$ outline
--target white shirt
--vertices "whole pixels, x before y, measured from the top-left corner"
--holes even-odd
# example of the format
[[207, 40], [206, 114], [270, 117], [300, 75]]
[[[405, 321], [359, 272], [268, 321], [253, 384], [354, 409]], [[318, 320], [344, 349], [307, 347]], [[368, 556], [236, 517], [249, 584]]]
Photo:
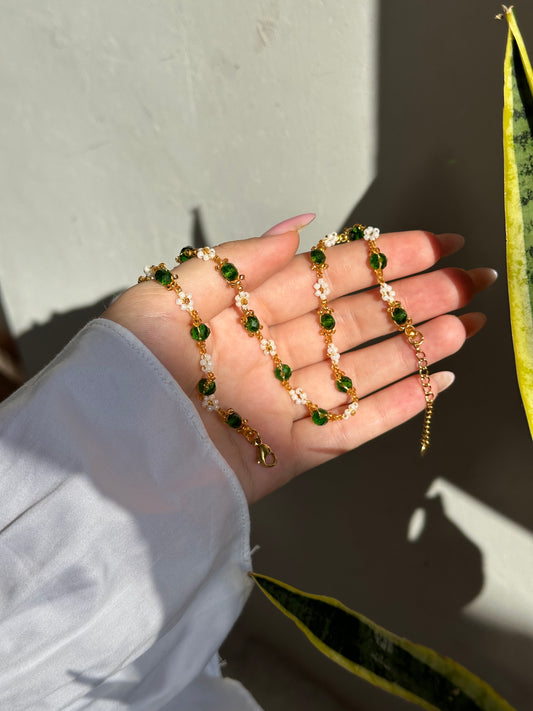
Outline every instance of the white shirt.
[[101, 318], [88, 325], [49, 366], [6, 401], [0, 410], [0, 708], [11, 711], [112, 710], [157, 711], [258, 711], [259, 706], [238, 682], [220, 677], [217, 651], [239, 614], [250, 591], [249, 515], [245, 497], [236, 477], [209, 438], [195, 408], [163, 366], [128, 330]]

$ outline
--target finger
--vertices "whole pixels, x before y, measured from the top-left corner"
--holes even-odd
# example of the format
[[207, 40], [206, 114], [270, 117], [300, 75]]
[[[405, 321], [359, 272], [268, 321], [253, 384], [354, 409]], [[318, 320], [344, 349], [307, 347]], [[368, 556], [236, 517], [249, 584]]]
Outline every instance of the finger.
[[[315, 426], [308, 417], [293, 424], [293, 454], [296, 468], [295, 475], [349, 451], [405, 422], [424, 409], [425, 403], [418, 376], [411, 376], [384, 389], [362, 400], [357, 414], [347, 420], [328, 424], [322, 427]], [[453, 373], [445, 371], [434, 374], [432, 378], [433, 391], [435, 395], [450, 386], [454, 379]], [[416, 446], [413, 442], [413, 451], [416, 452]]]
[[[359, 398], [363, 398], [376, 391], [406, 377], [417, 370], [417, 362], [412, 348], [401, 333], [392, 338], [346, 354], [342, 356], [339, 366], [353, 382]], [[461, 348], [465, 340], [481, 329], [486, 322], [486, 317], [480, 313], [472, 313], [459, 317], [447, 314], [424, 324], [423, 329], [425, 337], [422, 348], [430, 365], [451, 355]], [[295, 371], [291, 377], [292, 387], [301, 387], [311, 400], [327, 410], [342, 409], [347, 403], [347, 396], [339, 392], [335, 386], [335, 379], [329, 360]], [[303, 418], [308, 414], [302, 406], [299, 416]]]
[[[312, 269], [309, 254], [300, 254], [282, 270], [275, 273], [255, 290], [253, 296], [254, 305], [262, 314], [265, 322], [272, 325], [294, 318], [316, 308], [317, 300], [314, 294], [313, 286], [317, 279], [316, 272]], [[388, 258], [386, 280], [396, 279], [425, 270], [433, 266], [441, 257], [449, 255], [462, 247], [464, 240], [460, 235], [448, 234], [436, 236], [428, 232], [414, 231], [379, 236], [380, 247]], [[361, 241], [338, 245], [326, 251], [327, 265], [324, 276], [329, 286], [331, 300], [376, 284], [375, 272], [369, 266], [367, 244]]]
[[[232, 263], [241, 277], [243, 288], [247, 291], [251, 291], [275, 273], [282, 270], [293, 258], [299, 243], [298, 231], [314, 217], [310, 213], [283, 222], [280, 227], [289, 226], [287, 230], [279, 232], [279, 226], [270, 230], [261, 237], [223, 243], [215, 249], [216, 254]], [[173, 269], [183, 291], [191, 295], [195, 307], [203, 320], [208, 321], [234, 302], [236, 291], [216, 268], [216, 263], [211, 259], [204, 260], [198, 257], [193, 257]], [[137, 286], [150, 296], [156, 291], [162, 293], [159, 285], [149, 281]], [[169, 291], [166, 297], [168, 305], [174, 302], [175, 296]]]
[[[293, 258], [299, 243], [299, 231], [315, 219], [315, 213], [305, 213], [288, 219], [270, 228], [262, 237], [223, 243], [215, 249], [217, 255], [234, 265], [239, 274], [241, 283], [245, 291], [251, 291], [271, 276], [284, 268]], [[215, 262], [207, 261], [211, 269], [206, 269], [206, 263], [203, 259], [193, 258], [184, 263], [179, 270], [174, 271], [179, 274], [180, 282], [185, 291], [193, 290], [197, 293], [197, 284], [201, 284], [201, 291], [197, 296], [196, 303], [201, 310], [202, 318], [209, 320], [233, 303], [237, 292], [223, 277], [215, 267]]]
[[[397, 297], [414, 323], [420, 323], [465, 306], [474, 294], [492, 284], [498, 274], [491, 269], [480, 268], [468, 271], [448, 268], [393, 282]], [[340, 353], [392, 332], [397, 331], [376, 288], [368, 291], [345, 297], [331, 303], [334, 313], [336, 328], [333, 340]], [[316, 313], [312, 312], [270, 329], [270, 335], [276, 343], [280, 357], [295, 370], [320, 361], [324, 359], [324, 343], [321, 337]], [[305, 342], [305, 348], [300, 347]]]
[[[187, 334], [190, 327], [190, 316], [176, 305], [176, 294], [153, 281], [146, 281], [127, 290], [102, 316], [116, 321], [136, 334], [178, 380], [188, 394], [197, 383], [198, 353], [196, 344]], [[313, 219], [314, 215], [310, 213], [292, 218], [270, 229], [263, 237], [228, 243], [217, 249], [220, 255], [250, 267], [248, 288], [252, 288], [293, 258], [299, 242], [298, 229]], [[191, 294], [194, 307], [203, 321], [208, 321], [228, 306], [234, 303], [235, 291], [214, 268], [214, 263], [192, 258], [175, 270], [179, 275], [178, 281], [185, 293]]]

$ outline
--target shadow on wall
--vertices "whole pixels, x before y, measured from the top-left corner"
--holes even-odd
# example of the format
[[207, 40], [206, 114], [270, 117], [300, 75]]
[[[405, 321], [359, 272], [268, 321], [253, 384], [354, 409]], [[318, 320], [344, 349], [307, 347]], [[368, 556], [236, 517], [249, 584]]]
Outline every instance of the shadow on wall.
[[[63, 347], [92, 319], [98, 318], [122, 290], [109, 295], [92, 304], [60, 314], [53, 315], [51, 319], [43, 324], [35, 325], [19, 337], [18, 345], [27, 375], [31, 377], [48, 364]], [[193, 208], [192, 213], [193, 217], [191, 235], [191, 244], [197, 248], [205, 245], [206, 241], [199, 208]]]
[[63, 313], [53, 315], [51, 319], [43, 324], [35, 325], [19, 337], [18, 342], [28, 377], [32, 377], [51, 361], [74, 336], [90, 321], [99, 317], [106, 308], [113, 300], [116, 295], [110, 294], [92, 305], [86, 306]]
[[16, 390], [25, 381], [25, 374], [22, 368], [22, 363], [19, 348], [12, 335], [10, 329], [7, 319], [4, 312], [1, 293], [0, 294], [0, 402], [6, 398]]

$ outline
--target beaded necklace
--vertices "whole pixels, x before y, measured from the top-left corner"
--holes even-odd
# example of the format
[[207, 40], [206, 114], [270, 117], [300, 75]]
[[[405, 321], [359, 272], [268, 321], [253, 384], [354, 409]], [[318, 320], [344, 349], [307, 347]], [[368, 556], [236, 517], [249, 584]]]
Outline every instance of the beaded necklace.
[[[333, 309], [328, 305], [329, 286], [324, 276], [327, 267], [325, 250], [338, 244], [363, 239], [367, 241], [369, 250], [369, 263], [376, 275], [381, 294], [393, 323], [402, 331], [415, 352], [420, 379], [426, 402], [424, 425], [421, 441], [421, 454], [429, 447], [429, 437], [434, 397], [431, 387], [426, 356], [420, 347], [424, 337], [413, 325], [391, 287], [384, 281], [383, 272], [388, 260], [375, 244], [380, 232], [378, 228], [355, 225], [340, 234], [330, 233], [310, 250], [311, 269], [316, 272], [317, 281], [314, 285], [314, 292], [319, 302], [317, 314], [326, 354], [330, 362], [333, 380], [338, 391], [347, 395], [349, 402], [342, 413], [331, 412], [311, 401], [300, 387], [293, 387], [290, 383], [292, 368], [280, 359], [274, 339], [265, 339], [262, 333], [263, 327], [249, 303], [250, 295], [243, 287], [244, 277], [235, 265], [217, 254], [214, 249], [208, 247], [200, 248], [184, 247], [175, 261], [180, 264], [194, 257], [207, 262], [212, 260], [216, 270], [235, 292], [235, 304], [241, 313], [240, 322], [248, 336], [257, 339], [263, 353], [272, 359], [274, 376], [288, 393], [294, 403], [306, 407], [313, 423], [321, 427], [331, 421], [346, 420], [357, 413], [358, 399], [352, 379], [339, 367], [340, 355], [332, 339], [336, 326]], [[184, 292], [178, 281], [178, 276], [161, 263], [146, 267], [138, 282], [154, 280], [176, 294], [176, 304], [189, 313], [191, 320], [190, 335], [197, 345], [200, 355], [200, 366], [203, 376], [197, 384], [198, 396], [202, 404], [208, 411], [217, 413], [223, 421], [256, 447], [257, 463], [270, 468], [277, 463], [276, 455], [241, 415], [231, 408], [223, 409], [216, 396], [216, 380], [211, 357], [207, 351], [205, 343], [210, 334], [210, 329], [202, 320], [194, 307], [192, 295]]]

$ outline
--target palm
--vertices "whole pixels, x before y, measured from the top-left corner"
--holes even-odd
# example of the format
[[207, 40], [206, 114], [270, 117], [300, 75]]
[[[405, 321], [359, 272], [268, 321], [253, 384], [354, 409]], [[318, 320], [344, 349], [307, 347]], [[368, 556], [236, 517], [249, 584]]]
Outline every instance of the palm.
[[[360, 401], [358, 415], [317, 428], [304, 405], [295, 405], [273, 374], [272, 360], [262, 352], [257, 339], [246, 335], [234, 303], [234, 292], [215, 271], [212, 264], [193, 260], [178, 267], [178, 280], [184, 290], [191, 293], [201, 318], [210, 325], [211, 335], [205, 345], [213, 359], [219, 405], [236, 410], [276, 453], [278, 465], [268, 469], [258, 465], [254, 448], [216, 415], [201, 408], [196, 387], [201, 376], [197, 346], [188, 335], [190, 316], [177, 308], [172, 294], [153, 282], [129, 289], [104, 315], [129, 328], [157, 356], [197, 405], [211, 438], [237, 474], [249, 501], [255, 501], [301, 472], [342, 453], [409, 419], [425, 406], [418, 377], [405, 378], [416, 370], [413, 354], [401, 335], [345, 353], [349, 350], [394, 330], [376, 290], [353, 293], [375, 284], [363, 242], [336, 246], [327, 252], [331, 303], [338, 326], [333, 340], [343, 354], [340, 365], [355, 383]], [[310, 399], [328, 410], [344, 409], [347, 397], [335, 389], [316, 317], [317, 300], [313, 293], [314, 277], [307, 254], [294, 256], [298, 240], [296, 231], [284, 235], [229, 243], [217, 248], [217, 254], [228, 257], [246, 277], [244, 287], [250, 294], [250, 306], [263, 324], [262, 336], [274, 339], [281, 359], [293, 369], [291, 384], [303, 387]], [[459, 247], [456, 237], [437, 238], [421, 231], [380, 237], [380, 246], [389, 258], [386, 280], [400, 279], [394, 288], [415, 323], [424, 321], [424, 349], [431, 363], [456, 351], [468, 336], [482, 325], [482, 317], [474, 315], [460, 318], [441, 315], [464, 305], [474, 293], [494, 280], [490, 270], [444, 270], [401, 279], [433, 265], [440, 256]], [[446, 376], [433, 376], [435, 393], [447, 383]]]

